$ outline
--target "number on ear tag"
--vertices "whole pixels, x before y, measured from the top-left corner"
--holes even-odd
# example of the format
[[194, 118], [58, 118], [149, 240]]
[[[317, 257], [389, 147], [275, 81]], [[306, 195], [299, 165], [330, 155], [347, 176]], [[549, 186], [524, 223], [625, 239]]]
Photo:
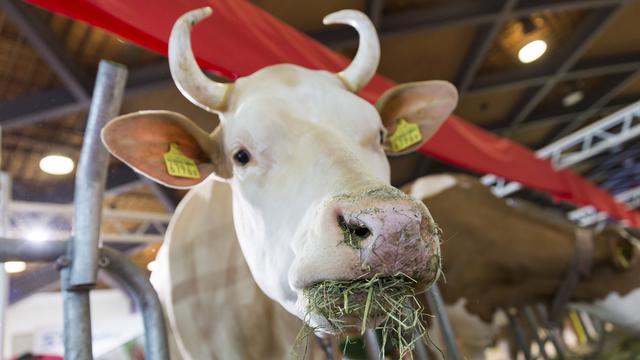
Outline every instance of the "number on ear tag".
[[176, 143], [171, 143], [169, 151], [163, 155], [168, 174], [177, 177], [193, 179], [200, 179], [201, 176], [195, 161], [183, 154]]
[[416, 124], [407, 122], [404, 118], [401, 118], [398, 123], [395, 131], [389, 138], [393, 153], [394, 152], [399, 152], [410, 147], [411, 146], [418, 143], [423, 139], [419, 126]]

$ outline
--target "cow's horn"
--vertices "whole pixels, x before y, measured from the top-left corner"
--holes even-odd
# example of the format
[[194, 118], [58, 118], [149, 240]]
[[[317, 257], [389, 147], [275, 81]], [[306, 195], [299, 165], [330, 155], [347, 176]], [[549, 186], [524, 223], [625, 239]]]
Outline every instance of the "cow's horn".
[[211, 15], [212, 11], [211, 7], [204, 7], [186, 13], [179, 18], [174, 25], [169, 40], [169, 61], [171, 73], [174, 81], [176, 85], [183, 95], [193, 103], [208, 111], [220, 111], [225, 105], [226, 100], [232, 84], [218, 83], [208, 78], [199, 67], [193, 54], [190, 38], [190, 33], [193, 26], [201, 20]]
[[355, 28], [359, 35], [359, 45], [357, 53], [351, 64], [337, 75], [340, 79], [350, 91], [357, 92], [368, 83], [375, 74], [378, 66], [380, 55], [380, 47], [378, 37], [375, 28], [367, 16], [361, 12], [356, 10], [342, 10], [328, 15], [323, 20], [323, 24], [347, 24]]

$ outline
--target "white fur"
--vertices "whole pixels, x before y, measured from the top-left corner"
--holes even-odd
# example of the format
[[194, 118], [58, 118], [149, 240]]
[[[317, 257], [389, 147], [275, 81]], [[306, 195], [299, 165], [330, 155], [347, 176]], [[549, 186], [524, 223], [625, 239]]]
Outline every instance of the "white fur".
[[577, 303], [570, 305], [574, 308], [585, 311], [596, 316], [604, 321], [608, 321], [616, 325], [636, 334], [640, 334], [640, 288], [633, 290], [625, 295], [621, 296], [617, 293], [609, 293], [606, 298], [602, 300], [598, 300], [593, 303]]
[[418, 179], [412, 184], [410, 193], [412, 197], [422, 200], [423, 199], [432, 197], [448, 189], [453, 187], [457, 184], [457, 180], [454, 176], [447, 174], [436, 175], [426, 176]]

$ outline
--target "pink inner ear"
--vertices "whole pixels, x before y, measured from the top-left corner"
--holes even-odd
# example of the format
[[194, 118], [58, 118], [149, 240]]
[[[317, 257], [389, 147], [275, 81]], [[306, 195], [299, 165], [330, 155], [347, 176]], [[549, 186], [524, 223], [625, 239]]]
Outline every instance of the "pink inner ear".
[[[102, 137], [105, 144], [112, 154], [138, 171], [158, 182], [174, 187], [190, 187], [199, 183], [213, 171], [213, 167], [208, 156], [202, 149], [194, 137], [185, 128], [181, 122], [167, 115], [159, 114], [140, 114], [135, 116], [116, 119], [111, 122], [104, 128]], [[182, 153], [194, 161], [199, 168], [201, 179], [194, 179], [175, 177], [168, 174], [163, 155], [169, 151], [170, 143], [177, 143]]]

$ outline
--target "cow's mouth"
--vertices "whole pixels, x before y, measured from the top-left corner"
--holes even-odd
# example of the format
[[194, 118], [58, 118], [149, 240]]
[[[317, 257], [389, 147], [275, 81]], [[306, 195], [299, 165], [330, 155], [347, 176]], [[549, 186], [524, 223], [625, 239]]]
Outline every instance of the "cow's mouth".
[[376, 276], [351, 280], [326, 280], [315, 283], [303, 289], [303, 294], [307, 309], [307, 317], [312, 318], [321, 318], [324, 325], [320, 325], [322, 331], [337, 334], [362, 334], [368, 328], [381, 329], [384, 340], [397, 347], [403, 353], [412, 349], [415, 342], [425, 334], [425, 330], [422, 320], [424, 310], [416, 298], [416, 289], [419, 285], [417, 281], [403, 274], [398, 274], [394, 276]]

